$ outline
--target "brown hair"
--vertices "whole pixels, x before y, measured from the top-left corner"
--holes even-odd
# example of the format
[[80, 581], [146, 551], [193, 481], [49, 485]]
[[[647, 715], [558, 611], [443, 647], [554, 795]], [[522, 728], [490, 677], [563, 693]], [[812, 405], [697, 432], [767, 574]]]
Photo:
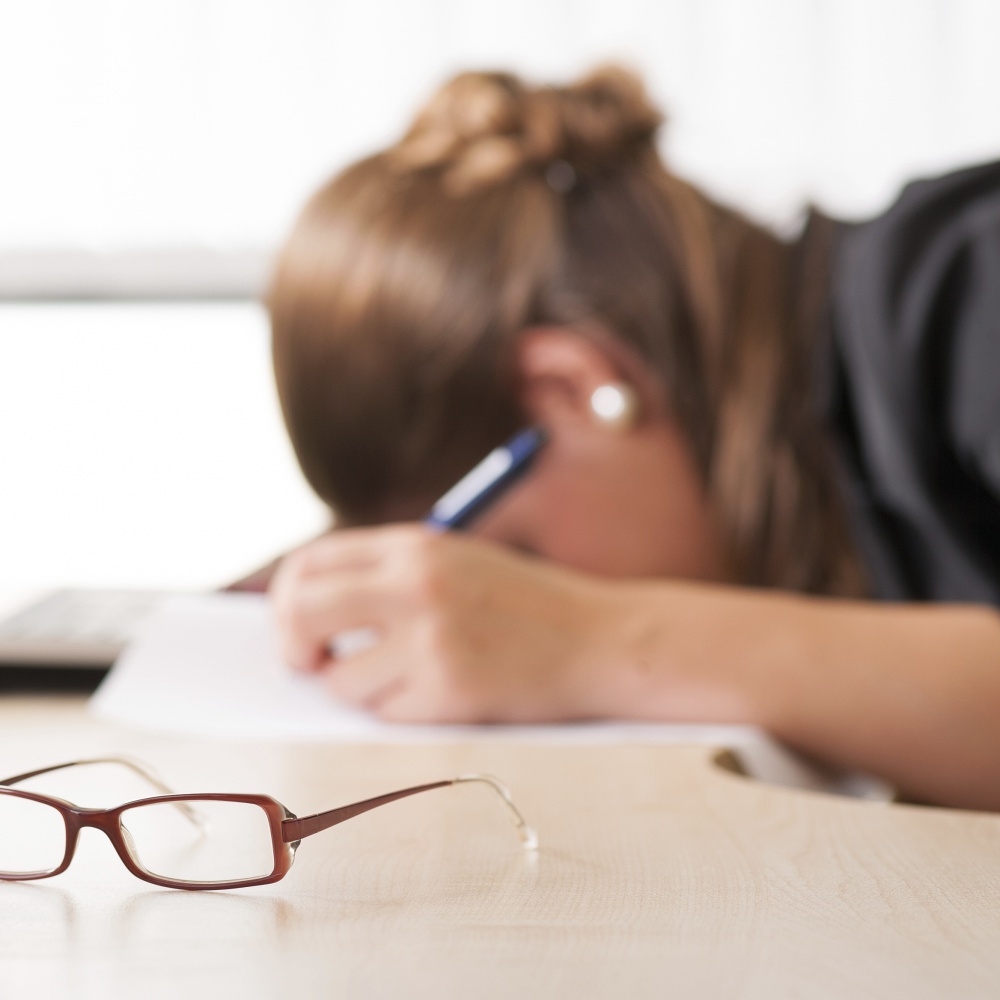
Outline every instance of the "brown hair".
[[654, 146], [661, 117], [634, 75], [612, 66], [567, 87], [531, 87], [507, 73], [466, 73], [455, 78], [434, 96], [398, 145], [347, 168], [311, 198], [280, 255], [270, 295], [275, 370], [284, 414], [304, 472], [315, 490], [349, 524], [416, 516], [474, 462], [526, 420], [519, 407], [513, 347], [521, 330], [540, 323], [572, 326], [584, 336], [600, 331], [624, 343], [652, 372], [693, 447], [736, 581], [823, 593], [859, 593], [860, 575], [840, 504], [824, 431], [814, 409], [809, 339], [800, 320], [796, 287], [801, 263], [793, 248], [665, 170]]

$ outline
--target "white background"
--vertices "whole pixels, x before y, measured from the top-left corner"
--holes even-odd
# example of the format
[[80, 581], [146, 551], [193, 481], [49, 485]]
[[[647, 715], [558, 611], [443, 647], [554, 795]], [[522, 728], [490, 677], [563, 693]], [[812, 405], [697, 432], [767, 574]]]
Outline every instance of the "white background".
[[[79, 247], [97, 249], [188, 247], [273, 249], [305, 195], [333, 169], [393, 139], [434, 84], [461, 67], [513, 68], [538, 79], [563, 80], [609, 57], [636, 65], [670, 115], [663, 148], [671, 164], [718, 195], [786, 229], [810, 198], [837, 213], [856, 216], [879, 210], [907, 177], [998, 155], [1000, 145], [1000, 3], [982, 0], [366, 0], [0, 0], [0, 250]], [[213, 586], [319, 527], [323, 517], [299, 478], [282, 435], [268, 370], [266, 324], [256, 306], [18, 306], [0, 306], [0, 588], [87, 582], [182, 586]]]
[[0, 245], [215, 243], [269, 245], [280, 237], [304, 195], [330, 170], [393, 138], [429, 90], [449, 73], [465, 67], [511, 67], [537, 78], [564, 79], [603, 59], [621, 58], [643, 71], [653, 92], [672, 114], [665, 144], [673, 163], [720, 192], [769, 216], [787, 216], [807, 196], [841, 212], [864, 213], [879, 207], [908, 175], [994, 154], [1000, 146], [1000, 5], [991, 0], [339, 0], [3, 0], [0, 4], [0, 142], [3, 148], [0, 194]]
[[324, 526], [324, 512], [303, 483], [287, 442], [274, 395], [264, 311], [254, 303], [173, 304], [0, 305], [0, 591], [31, 591], [64, 584], [185, 588], [217, 586], [245, 573]]

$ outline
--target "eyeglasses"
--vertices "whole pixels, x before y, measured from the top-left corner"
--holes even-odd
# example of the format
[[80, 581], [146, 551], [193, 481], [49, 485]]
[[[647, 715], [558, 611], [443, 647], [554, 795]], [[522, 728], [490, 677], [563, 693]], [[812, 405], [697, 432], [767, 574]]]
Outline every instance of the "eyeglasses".
[[[82, 828], [95, 827], [108, 837], [126, 868], [138, 878], [162, 887], [196, 890], [239, 888], [276, 882], [288, 874], [301, 840], [390, 802], [427, 791], [472, 782], [490, 786], [506, 804], [526, 850], [537, 848], [537, 837], [514, 804], [506, 787], [491, 775], [471, 774], [403, 789], [301, 818], [270, 796], [258, 794], [175, 794], [145, 766], [120, 756], [62, 763], [0, 780], [0, 880], [33, 880], [54, 876], [68, 869]], [[107, 763], [125, 765], [163, 793], [107, 809], [82, 808], [62, 799], [10, 787], [31, 778], [70, 767]]]

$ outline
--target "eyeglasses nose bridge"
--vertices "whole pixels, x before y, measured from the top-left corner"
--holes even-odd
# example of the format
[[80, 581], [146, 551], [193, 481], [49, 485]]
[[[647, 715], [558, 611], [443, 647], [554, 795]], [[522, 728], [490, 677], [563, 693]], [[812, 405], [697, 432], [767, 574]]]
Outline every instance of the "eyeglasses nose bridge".
[[73, 810], [68, 819], [68, 839], [70, 847], [74, 850], [81, 830], [85, 828], [94, 828], [106, 836], [121, 859], [127, 864], [132, 860], [130, 853], [131, 844], [125, 841], [131, 839], [120, 820], [121, 809], [78, 808]]
[[119, 826], [118, 820], [114, 810], [94, 808], [76, 808], [72, 811], [76, 821], [75, 825], [79, 831], [88, 827], [98, 829], [107, 834], [109, 829], [117, 830]]

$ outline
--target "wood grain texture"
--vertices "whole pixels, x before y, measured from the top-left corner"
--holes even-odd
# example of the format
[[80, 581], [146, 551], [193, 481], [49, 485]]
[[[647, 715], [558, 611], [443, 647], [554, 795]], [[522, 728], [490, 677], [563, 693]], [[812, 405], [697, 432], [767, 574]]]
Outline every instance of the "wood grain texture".
[[[273, 886], [220, 893], [187, 893], [157, 889], [130, 877], [99, 833], [85, 830], [73, 867], [61, 877], [33, 884], [0, 884], [0, 997], [287, 997], [294, 990], [307, 997], [664, 997], [997, 997], [1000, 988], [1000, 816], [866, 803], [766, 787], [716, 768], [706, 748], [509, 745], [388, 746], [242, 745], [174, 739], [126, 730], [87, 719], [77, 698], [8, 698], [0, 703], [0, 772], [9, 773], [59, 760], [123, 750], [151, 761], [178, 791], [267, 791], [301, 814], [408, 785], [478, 770], [500, 775], [541, 837], [538, 855], [523, 852], [501, 804], [483, 787], [461, 785], [394, 803], [304, 841], [289, 877]], [[105, 768], [38, 779], [35, 786], [89, 805], [112, 804], [143, 792], [128, 777]]]

